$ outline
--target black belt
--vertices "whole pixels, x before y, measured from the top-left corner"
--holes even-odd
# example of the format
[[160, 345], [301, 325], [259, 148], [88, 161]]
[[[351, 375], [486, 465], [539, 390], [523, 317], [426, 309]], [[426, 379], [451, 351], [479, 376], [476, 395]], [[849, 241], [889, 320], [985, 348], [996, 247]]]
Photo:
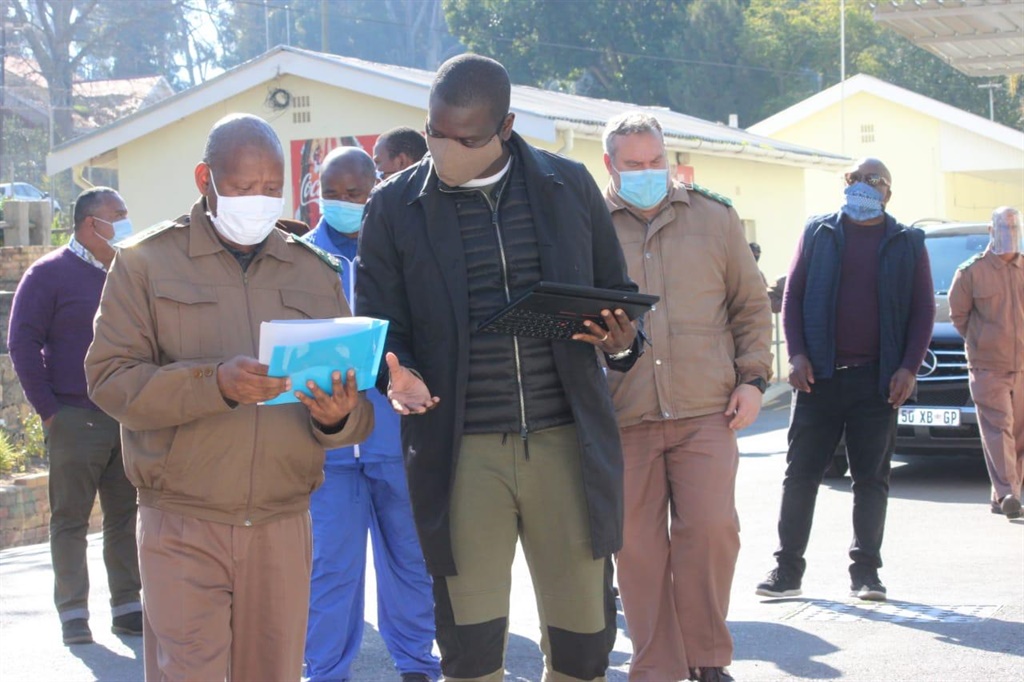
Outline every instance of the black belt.
[[876, 363], [861, 363], [863, 364], [845, 365], [835, 365], [834, 370], [838, 371], [855, 369], [870, 368], [874, 367]]

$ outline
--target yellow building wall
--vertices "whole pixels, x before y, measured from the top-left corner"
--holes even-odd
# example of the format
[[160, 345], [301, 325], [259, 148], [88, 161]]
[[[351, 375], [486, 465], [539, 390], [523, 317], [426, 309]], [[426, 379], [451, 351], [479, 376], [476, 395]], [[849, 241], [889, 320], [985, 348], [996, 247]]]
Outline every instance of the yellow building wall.
[[[1024, 206], [1024, 184], [1020, 180], [1024, 155], [1010, 147], [965, 129], [942, 123], [937, 119], [867, 93], [859, 93], [848, 98], [844, 108], [836, 104], [774, 134], [772, 138], [847, 155], [854, 158], [878, 157], [888, 166], [893, 178], [893, 196], [887, 208], [894, 217], [908, 224], [926, 218], [961, 221], [987, 221], [993, 208], [1002, 205]], [[806, 191], [808, 215], [835, 211], [843, 201], [841, 174], [807, 171]], [[949, 171], [950, 166], [971, 169], [977, 166], [979, 174]]]
[[992, 211], [997, 207], [1008, 205], [1024, 209], [1024, 184], [1011, 182], [998, 182], [963, 173], [946, 173], [944, 176], [948, 201], [945, 217], [950, 220], [972, 222], [986, 222], [990, 220]]
[[[876, 157], [883, 161], [889, 169], [893, 179], [893, 195], [887, 208], [892, 215], [907, 223], [923, 218], [943, 218], [946, 211], [946, 187], [941, 166], [940, 139], [940, 125], [936, 119], [867, 93], [858, 93], [846, 99], [845, 107], [835, 104], [775, 134], [772, 138], [846, 155], [853, 158]], [[835, 211], [843, 202], [842, 183], [838, 177], [828, 174], [813, 174], [809, 178], [806, 209], [807, 215]]]
[[[285, 151], [285, 203], [290, 213], [292, 205], [290, 141], [350, 135], [375, 135], [396, 126], [407, 125], [421, 130], [425, 119], [425, 109], [410, 107], [301, 78], [287, 74], [271, 84], [262, 85], [230, 98], [118, 148], [119, 185], [137, 229], [186, 213], [199, 195], [193, 177], [194, 166], [200, 161], [207, 136], [214, 123], [225, 115], [236, 112], [252, 113], [268, 120], [280, 138]], [[309, 108], [290, 107], [277, 113], [264, 104], [269, 87], [281, 87], [291, 92], [293, 104], [297, 97], [307, 96], [311, 99]], [[309, 112], [309, 123], [293, 122], [293, 113]]]

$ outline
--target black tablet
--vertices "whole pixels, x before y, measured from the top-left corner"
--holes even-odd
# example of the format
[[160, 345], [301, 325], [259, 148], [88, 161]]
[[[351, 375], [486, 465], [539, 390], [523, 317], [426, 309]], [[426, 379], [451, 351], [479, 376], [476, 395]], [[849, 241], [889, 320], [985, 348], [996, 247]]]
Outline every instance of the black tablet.
[[658, 296], [633, 292], [559, 283], [539, 282], [528, 291], [479, 325], [478, 331], [547, 339], [569, 339], [575, 334], [589, 332], [582, 322], [590, 320], [604, 327], [600, 311], [622, 309], [632, 321], [649, 311], [658, 300]]

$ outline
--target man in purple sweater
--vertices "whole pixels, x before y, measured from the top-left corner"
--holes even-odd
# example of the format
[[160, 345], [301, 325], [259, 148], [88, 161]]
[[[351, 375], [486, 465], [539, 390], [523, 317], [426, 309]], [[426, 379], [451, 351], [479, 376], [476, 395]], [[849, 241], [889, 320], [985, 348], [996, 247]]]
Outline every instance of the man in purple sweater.
[[11, 311], [8, 344], [14, 367], [28, 400], [42, 419], [49, 456], [50, 545], [55, 576], [54, 597], [66, 644], [92, 643], [88, 605], [89, 582], [86, 555], [89, 518], [98, 491], [103, 512], [103, 554], [108, 576], [114, 634], [142, 635], [140, 582], [135, 535], [136, 515], [136, 491], [124, 474], [118, 423], [98, 409], [87, 396], [84, 357], [93, 337], [93, 323], [107, 271], [115, 254], [114, 244], [132, 233], [124, 202], [115, 190], [101, 186], [82, 193], [74, 206], [74, 234], [68, 245], [43, 256], [28, 269], [18, 286]]
[[852, 481], [854, 538], [850, 550], [851, 595], [864, 600], [885, 601], [887, 591], [878, 577], [896, 424], [896, 410], [913, 394], [918, 370], [931, 338], [935, 312], [933, 287], [923, 231], [905, 227], [885, 212], [893, 184], [888, 169], [877, 159], [863, 159], [846, 174], [845, 203], [838, 213], [812, 217], [807, 223], [791, 266], [783, 301], [783, 323], [791, 362], [789, 380], [794, 389], [782, 501], [778, 528], [780, 544], [775, 554], [777, 565], [755, 591], [760, 595], [777, 598], [799, 596], [818, 487], [844, 431]]

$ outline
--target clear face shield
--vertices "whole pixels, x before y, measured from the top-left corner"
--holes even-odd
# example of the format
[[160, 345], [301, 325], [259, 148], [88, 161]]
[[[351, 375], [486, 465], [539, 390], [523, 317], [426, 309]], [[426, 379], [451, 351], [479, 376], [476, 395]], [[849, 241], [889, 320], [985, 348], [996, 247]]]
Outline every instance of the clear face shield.
[[1010, 208], [996, 209], [992, 216], [990, 239], [990, 250], [997, 255], [1016, 254], [1022, 252], [1022, 241], [1024, 237], [1022, 233], [1021, 215], [1020, 211]]

